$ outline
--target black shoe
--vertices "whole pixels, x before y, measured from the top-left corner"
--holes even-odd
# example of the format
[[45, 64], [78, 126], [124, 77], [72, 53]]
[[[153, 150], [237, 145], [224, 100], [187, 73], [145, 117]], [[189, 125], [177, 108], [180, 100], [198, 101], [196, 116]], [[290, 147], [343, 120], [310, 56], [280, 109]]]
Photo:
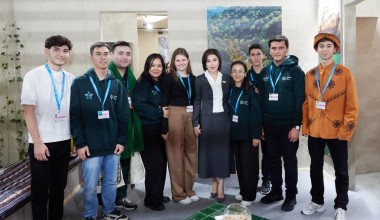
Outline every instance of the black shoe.
[[119, 210], [115, 208], [111, 213], [107, 214], [102, 213], [102, 219], [105, 220], [131, 220], [128, 217], [128, 216], [123, 215]]
[[261, 194], [267, 195], [271, 190], [271, 185], [270, 181], [263, 181], [262, 184], [261, 190]]
[[284, 202], [281, 207], [281, 210], [286, 211], [292, 211], [297, 203], [296, 200], [296, 198], [294, 197], [290, 198], [286, 197]]
[[165, 196], [163, 196], [162, 201], [162, 203], [169, 203], [171, 200], [169, 197]]
[[267, 196], [262, 197], [260, 201], [265, 204], [270, 204], [276, 201], [279, 201], [284, 199], [282, 195], [279, 195], [275, 193], [273, 193], [273, 191], [266, 195]]
[[128, 211], [132, 211], [136, 209], [137, 209], [137, 205], [129, 200], [126, 196], [125, 198], [122, 199], [115, 202], [115, 203], [118, 208], [122, 208]]
[[95, 219], [91, 217], [87, 217], [83, 220], [95, 220]]
[[149, 205], [145, 204], [145, 206], [150, 208], [151, 209], [155, 211], [161, 211], [165, 209], [165, 206], [163, 204]]

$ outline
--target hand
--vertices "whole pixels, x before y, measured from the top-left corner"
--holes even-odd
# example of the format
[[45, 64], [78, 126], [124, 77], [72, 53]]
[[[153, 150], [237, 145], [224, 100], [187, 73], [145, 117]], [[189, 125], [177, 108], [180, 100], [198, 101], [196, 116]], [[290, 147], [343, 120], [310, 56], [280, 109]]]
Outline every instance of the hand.
[[77, 148], [77, 153], [80, 159], [85, 160], [86, 160], [89, 155], [90, 157], [90, 154], [88, 146], [85, 146], [85, 147], [78, 149]]
[[164, 134], [162, 134], [162, 138], [166, 141], [167, 139], [168, 133]]
[[288, 138], [290, 141], [291, 142], [296, 142], [298, 140], [299, 136], [299, 130], [295, 129], [297, 128], [293, 128], [289, 131]]
[[199, 136], [201, 133], [200, 125], [199, 125], [195, 127], [194, 128], [194, 132], [196, 136]]
[[255, 86], [254, 85], [254, 90], [257, 95], [259, 95], [259, 91], [257, 87]]
[[71, 158], [72, 157], [76, 157], [77, 155], [77, 150], [75, 146], [73, 146], [73, 148], [70, 153]]
[[124, 150], [124, 146], [120, 144], [117, 144], [114, 152], [116, 154], [121, 154]]
[[264, 129], [262, 129], [261, 139], [264, 140], [265, 140], [265, 136]]
[[163, 116], [164, 118], [168, 118], [170, 114], [169, 107], [162, 107], [163, 112]]
[[258, 139], [252, 139], [252, 144], [254, 148], [257, 148], [259, 146], [260, 140]]
[[50, 157], [50, 155], [49, 151], [47, 147], [44, 143], [40, 142], [41, 143], [35, 143], [34, 146], [34, 157], [39, 161], [48, 161], [48, 157]]

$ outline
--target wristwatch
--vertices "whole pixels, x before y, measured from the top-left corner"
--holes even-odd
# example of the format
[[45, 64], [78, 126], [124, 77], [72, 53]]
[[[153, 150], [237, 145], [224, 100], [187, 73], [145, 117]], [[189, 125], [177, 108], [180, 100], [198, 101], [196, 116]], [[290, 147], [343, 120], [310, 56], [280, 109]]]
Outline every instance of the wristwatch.
[[295, 129], [299, 131], [300, 130], [300, 126], [296, 125], [298, 126], [295, 126]]

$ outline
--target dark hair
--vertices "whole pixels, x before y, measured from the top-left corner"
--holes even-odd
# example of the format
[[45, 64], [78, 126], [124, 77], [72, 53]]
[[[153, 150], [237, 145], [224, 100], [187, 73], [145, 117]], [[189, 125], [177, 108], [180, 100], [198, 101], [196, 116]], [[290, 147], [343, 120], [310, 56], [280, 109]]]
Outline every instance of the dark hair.
[[271, 43], [274, 41], [275, 42], [280, 42], [284, 41], [287, 48], [289, 48], [289, 41], [287, 37], [283, 35], [277, 34], [279, 35], [275, 35], [270, 38], [268, 42], [268, 46], [270, 50]]
[[59, 35], [55, 35], [50, 37], [45, 40], [45, 48], [49, 49], [54, 46], [58, 46], [58, 47], [66, 45], [70, 51], [71, 50], [72, 50], [73, 45], [72, 45], [71, 41], [67, 38], [63, 36]]
[[[247, 76], [245, 76], [242, 83], [242, 87], [244, 91], [244, 93], [248, 93], [250, 85]], [[247, 67], [244, 62], [243, 62], [239, 60], [240, 61], [235, 61], [231, 64], [230, 69], [231, 73], [232, 71], [232, 67], [235, 65], [242, 65], [244, 69], [245, 73], [247, 73]]]
[[160, 54], [156, 53], [152, 53], [147, 57], [144, 65], [144, 69], [139, 78], [139, 82], [141, 80], [145, 80], [149, 82], [153, 85], [154, 84], [154, 80], [150, 74], [149, 71], [155, 59], [159, 59], [161, 61], [162, 67], [162, 72], [160, 76], [159, 75], [159, 80], [162, 79], [165, 74], [165, 65], [163, 57]]
[[128, 42], [124, 41], [118, 41], [114, 43], [113, 43], [111, 48], [111, 52], [113, 53], [116, 47], [121, 46], [126, 46], [130, 48], [131, 48], [130, 44]]
[[251, 50], [256, 49], [260, 49], [263, 54], [264, 52], [264, 50], [262, 45], [258, 43], [255, 43], [251, 45], [248, 50], [248, 56], [250, 54]]
[[171, 58], [169, 71], [173, 76], [173, 78], [177, 81], [178, 81], [178, 77], [176, 73], [177, 71], [175, 65], [175, 59], [177, 55], [182, 55], [186, 57], [189, 61], [186, 71], [188, 74], [192, 74], [192, 71], [190, 62], [188, 52], [183, 48], [177, 48], [173, 53]]
[[218, 69], [220, 72], [222, 65], [222, 63], [221, 56], [218, 50], [213, 48], [210, 48], [206, 50], [203, 54], [202, 58], [202, 62], [203, 70], [206, 70], [207, 69], [206, 65], [207, 61], [207, 57], [210, 55], [216, 55], [219, 61], [219, 65]]
[[90, 55], [93, 55], [93, 52], [95, 48], [105, 47], [110, 51], [111, 51], [110, 47], [107, 43], [103, 42], [95, 42], [95, 43], [91, 45], [90, 50]]

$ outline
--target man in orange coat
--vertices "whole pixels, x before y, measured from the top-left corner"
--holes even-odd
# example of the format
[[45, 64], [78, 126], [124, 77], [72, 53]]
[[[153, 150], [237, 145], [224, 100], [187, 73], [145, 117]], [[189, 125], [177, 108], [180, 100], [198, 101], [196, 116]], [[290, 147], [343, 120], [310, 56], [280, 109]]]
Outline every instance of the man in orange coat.
[[358, 101], [353, 73], [345, 66], [335, 63], [332, 57], [339, 49], [340, 41], [335, 35], [326, 33], [320, 33], [315, 36], [314, 41], [314, 48], [318, 54], [321, 60], [320, 64], [316, 67], [307, 72], [305, 79], [305, 89], [306, 99], [303, 105], [303, 113], [302, 134], [308, 136], [308, 148], [311, 159], [310, 171], [311, 183], [312, 187], [310, 192], [312, 197], [311, 203], [302, 210], [302, 214], [309, 215], [315, 212], [325, 212], [324, 203], [323, 165], [324, 161], [324, 150], [326, 143], [330, 151], [335, 170], [336, 179], [335, 182], [337, 195], [334, 201], [336, 211], [335, 215], [336, 219], [346, 219], [346, 213], [348, 201], [348, 188], [349, 184], [348, 167], [348, 148], [347, 143], [351, 140], [357, 125], [358, 109]]

